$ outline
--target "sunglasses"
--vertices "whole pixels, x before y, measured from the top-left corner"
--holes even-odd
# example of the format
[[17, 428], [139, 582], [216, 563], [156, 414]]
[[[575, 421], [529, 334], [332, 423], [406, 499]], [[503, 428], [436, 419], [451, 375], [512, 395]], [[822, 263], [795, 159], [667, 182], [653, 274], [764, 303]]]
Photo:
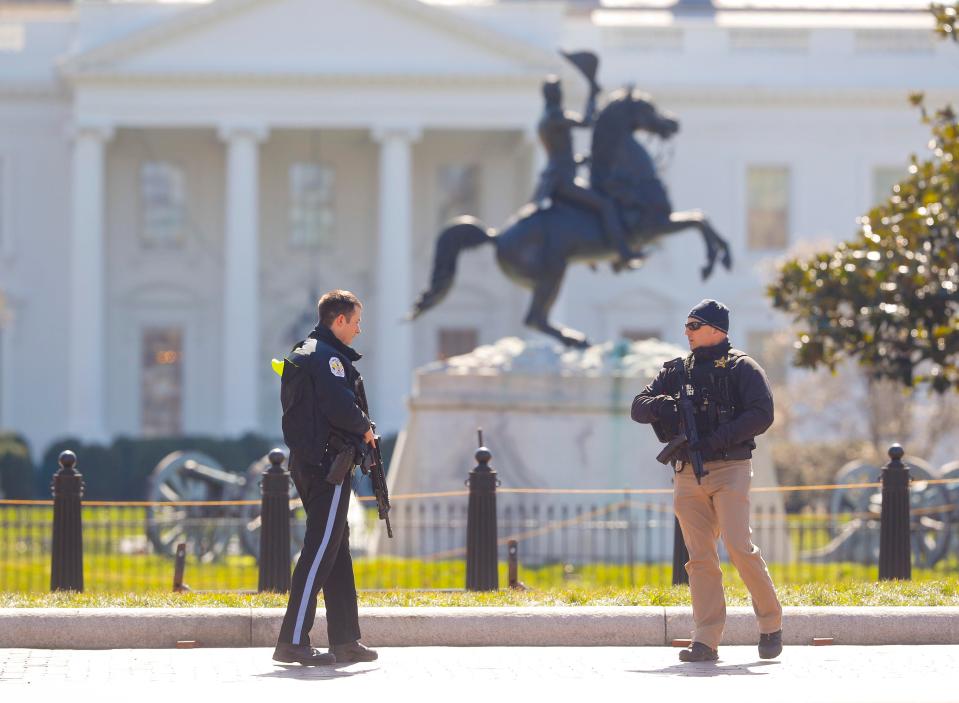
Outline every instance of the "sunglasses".
[[691, 322], [685, 323], [685, 329], [692, 331], [696, 331], [705, 326], [709, 326], [706, 323], [698, 321]]

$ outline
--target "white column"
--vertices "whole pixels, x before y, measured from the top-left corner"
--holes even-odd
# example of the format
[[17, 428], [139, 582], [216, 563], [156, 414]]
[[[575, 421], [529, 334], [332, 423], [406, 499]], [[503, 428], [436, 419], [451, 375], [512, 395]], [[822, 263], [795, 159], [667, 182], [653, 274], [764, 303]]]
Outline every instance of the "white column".
[[219, 136], [227, 145], [224, 262], [222, 361], [222, 428], [225, 435], [232, 436], [259, 429], [258, 390], [259, 365], [267, 362], [260, 355], [259, 268], [258, 150], [260, 142], [267, 137], [267, 129], [261, 126], [230, 125], [219, 128]]
[[378, 424], [377, 431], [383, 435], [398, 431], [405, 425], [406, 399], [409, 395], [413, 368], [412, 347], [412, 324], [403, 320], [413, 304], [412, 278], [412, 145], [419, 137], [419, 130], [408, 127], [398, 128], [381, 128], [374, 130], [373, 136], [380, 144], [379, 177], [379, 225], [377, 247], [376, 291], [377, 299], [376, 309], [371, 311], [376, 332], [375, 406], [370, 409]]
[[103, 441], [108, 437], [105, 416], [106, 379], [105, 370], [105, 299], [104, 162], [105, 143], [112, 138], [112, 128], [106, 125], [81, 124], [74, 127], [73, 135], [71, 214], [69, 313], [69, 337], [66, 341], [68, 352], [67, 432], [84, 441]]
[[[15, 327], [17, 320], [13, 307], [13, 302], [3, 289], [0, 289], [0, 427], [12, 430], [24, 431], [27, 427], [15, 422], [17, 409], [14, 403], [13, 384], [15, 380], [14, 371], [14, 345]], [[19, 422], [24, 422], [22, 416]]]

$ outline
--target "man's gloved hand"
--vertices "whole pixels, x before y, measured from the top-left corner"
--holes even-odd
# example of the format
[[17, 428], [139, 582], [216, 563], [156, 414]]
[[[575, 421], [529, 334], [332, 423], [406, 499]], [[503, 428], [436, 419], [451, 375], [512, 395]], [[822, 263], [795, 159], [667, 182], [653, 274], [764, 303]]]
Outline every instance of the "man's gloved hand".
[[706, 452], [715, 451], [717, 448], [716, 444], [716, 439], [714, 435], [711, 435], [707, 437], [701, 437], [695, 442], [689, 443], [688, 448], [690, 451], [697, 452]]
[[678, 406], [676, 400], [672, 397], [668, 395], [662, 395], [657, 397], [657, 403], [655, 407], [655, 411], [658, 419], [664, 422], [678, 422]]

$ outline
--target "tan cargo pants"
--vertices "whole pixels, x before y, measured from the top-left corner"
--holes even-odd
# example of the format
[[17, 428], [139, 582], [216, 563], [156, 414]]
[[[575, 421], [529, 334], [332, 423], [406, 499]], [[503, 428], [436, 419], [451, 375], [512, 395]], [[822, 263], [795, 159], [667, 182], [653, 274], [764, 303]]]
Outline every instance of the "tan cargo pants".
[[760, 632], [771, 633], [782, 628], [782, 609], [766, 566], [759, 549], [751, 540], [749, 495], [752, 473], [751, 460], [730, 460], [705, 463], [708, 473], [698, 485], [691, 465], [686, 464], [674, 477], [674, 508], [690, 557], [685, 566], [689, 577], [694, 623], [692, 639], [715, 649], [721, 641], [725, 623], [726, 610], [717, 540], [721, 535], [731, 560], [750, 593]]

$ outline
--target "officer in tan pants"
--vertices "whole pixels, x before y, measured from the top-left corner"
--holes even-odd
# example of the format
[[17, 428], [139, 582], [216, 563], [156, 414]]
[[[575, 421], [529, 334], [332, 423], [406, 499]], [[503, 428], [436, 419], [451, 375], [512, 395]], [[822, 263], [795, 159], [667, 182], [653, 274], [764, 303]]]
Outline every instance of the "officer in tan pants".
[[679, 652], [681, 661], [716, 661], [725, 623], [726, 611], [717, 541], [721, 535], [731, 559], [750, 593], [760, 632], [759, 655], [766, 660], [777, 657], [782, 651], [782, 609], [759, 548], [751, 542], [749, 491], [752, 477], [751, 458], [755, 437], [768, 429], [773, 420], [773, 398], [762, 367], [744, 353], [732, 348], [727, 338], [730, 310], [715, 300], [704, 300], [689, 313], [685, 331], [692, 354], [666, 363], [654, 381], [634, 399], [631, 415], [636, 422], [653, 424], [661, 440], [677, 435], [680, 427], [677, 400], [682, 382], [690, 383], [694, 390], [694, 406], [699, 441], [687, 449], [701, 453], [707, 473], [698, 484], [689, 461], [689, 452], [684, 450], [675, 466], [674, 508], [690, 557], [686, 565], [692, 598], [694, 627], [691, 646]]

